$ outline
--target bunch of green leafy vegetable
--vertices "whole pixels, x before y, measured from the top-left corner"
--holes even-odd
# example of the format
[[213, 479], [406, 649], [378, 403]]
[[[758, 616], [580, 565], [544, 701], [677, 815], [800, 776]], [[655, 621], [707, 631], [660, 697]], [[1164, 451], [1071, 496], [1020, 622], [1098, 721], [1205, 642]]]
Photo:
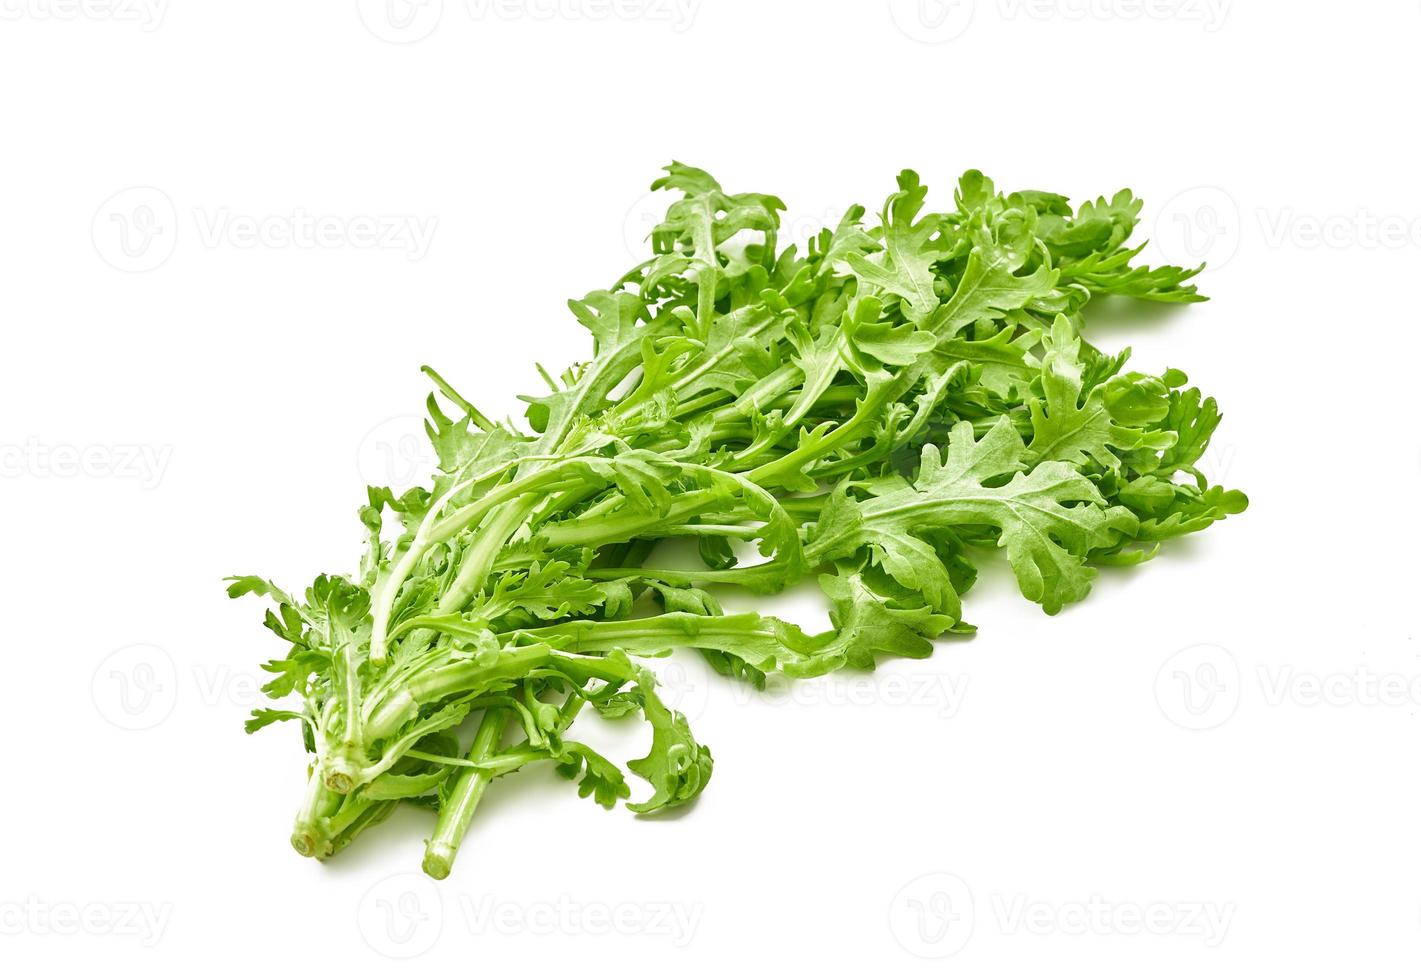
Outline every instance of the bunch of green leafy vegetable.
[[[298, 721], [313, 762], [291, 841], [300, 853], [324, 859], [406, 800], [438, 811], [423, 867], [437, 878], [445, 874], [491, 780], [545, 759], [606, 807], [631, 794], [621, 767], [570, 735], [575, 718], [588, 707], [606, 719], [639, 716], [651, 727], [651, 750], [627, 766], [651, 785], [639, 813], [687, 803], [710, 779], [712, 756], [660, 697], [644, 658], [697, 647], [718, 672], [757, 684], [772, 670], [800, 678], [846, 667], [871, 670], [879, 656], [926, 657], [939, 634], [971, 632], [960, 607], [982, 556], [1003, 549], [1023, 595], [1051, 614], [1087, 595], [1096, 565], [1141, 563], [1166, 539], [1199, 530], [1247, 506], [1243, 494], [1209, 485], [1196, 467], [1221, 416], [1180, 371], [1140, 374], [1081, 338], [1082, 311], [1093, 296], [1115, 295], [1171, 304], [1199, 301], [1189, 269], [1131, 265], [1140, 248], [1127, 245], [1142, 204], [1127, 191], [1072, 208], [1064, 196], [1032, 191], [1004, 194], [975, 170], [961, 178], [950, 211], [924, 213], [926, 188], [907, 170], [874, 224], [858, 206], [803, 247], [777, 245], [780, 201], [771, 195], [726, 193], [708, 173], [676, 163], [652, 186], [682, 193], [652, 234], [652, 255], [613, 285], [569, 304], [594, 341], [591, 359], [547, 380], [550, 392], [527, 399], [527, 429], [493, 421], [427, 368], [450, 410], [431, 393], [427, 429], [440, 463], [431, 485], [399, 493], [372, 487], [360, 515], [369, 539], [357, 574], [321, 577], [300, 596], [252, 576], [232, 580], [230, 594], [261, 593], [274, 602], [265, 622], [291, 649], [264, 667], [275, 676], [264, 690], [295, 706], [257, 710], [247, 730], [284, 718]], [[723, 586], [770, 594], [814, 576], [829, 602], [833, 629], [816, 636], [768, 615], [724, 613], [715, 595]], [[661, 567], [653, 551], [664, 539], [694, 540], [700, 568]]]

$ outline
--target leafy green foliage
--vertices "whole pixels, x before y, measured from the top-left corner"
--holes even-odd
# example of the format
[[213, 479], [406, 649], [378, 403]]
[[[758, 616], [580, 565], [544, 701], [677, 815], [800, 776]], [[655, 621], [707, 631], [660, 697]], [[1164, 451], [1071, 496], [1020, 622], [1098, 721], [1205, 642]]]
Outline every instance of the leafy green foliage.
[[[976, 170], [960, 178], [950, 211], [932, 212], [919, 175], [905, 170], [873, 226], [860, 205], [802, 245], [779, 246], [779, 198], [726, 192], [707, 172], [675, 162], [654, 187], [680, 193], [650, 237], [651, 256], [615, 283], [568, 305], [590, 337], [590, 358], [547, 380], [550, 391], [525, 398], [527, 426], [493, 422], [432, 369], [427, 429], [439, 466], [426, 488], [369, 488], [360, 515], [367, 547], [354, 576], [322, 575], [300, 596], [251, 575], [230, 580], [229, 594], [267, 598], [266, 625], [286, 646], [264, 691], [288, 705], [256, 710], [247, 730], [294, 719], [314, 764], [292, 839], [300, 853], [327, 858], [403, 800], [437, 810], [424, 868], [442, 878], [488, 785], [533, 763], [550, 763], [597, 804], [649, 812], [693, 802], [713, 774], [712, 754], [659, 695], [647, 659], [695, 648], [719, 674], [760, 685], [771, 671], [804, 678], [843, 668], [871, 670], [882, 656], [927, 657], [942, 634], [972, 634], [962, 610], [982, 560], [1000, 552], [1025, 598], [1052, 614], [1088, 595], [1097, 565], [1141, 563], [1167, 541], [1243, 511], [1245, 496], [1210, 484], [1198, 468], [1221, 416], [1181, 371], [1139, 372], [1088, 344], [1084, 324], [1091, 297], [1111, 294], [1164, 303], [1200, 302], [1190, 269], [1139, 266], [1129, 241], [1143, 205], [1128, 191], [1078, 205], [1046, 191], [1003, 192]], [[819, 582], [833, 627], [815, 636], [770, 615], [724, 612], [717, 591], [732, 587], [768, 595], [805, 580]], [[644, 722], [651, 730], [648, 753], [623, 765], [650, 787], [636, 802], [622, 766], [568, 732], [586, 707], [610, 723]], [[693, 540], [702, 568], [661, 568], [654, 547], [667, 539]]]

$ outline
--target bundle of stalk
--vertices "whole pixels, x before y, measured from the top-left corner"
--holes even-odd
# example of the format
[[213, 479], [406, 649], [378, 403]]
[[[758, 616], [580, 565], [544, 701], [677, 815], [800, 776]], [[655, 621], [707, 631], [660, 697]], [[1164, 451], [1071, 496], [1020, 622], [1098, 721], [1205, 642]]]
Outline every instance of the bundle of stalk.
[[[288, 705], [257, 710], [247, 728], [295, 719], [313, 761], [291, 842], [300, 853], [325, 859], [404, 801], [437, 811], [423, 868], [444, 877], [491, 781], [545, 760], [605, 807], [632, 795], [621, 767], [572, 735], [579, 714], [646, 721], [652, 746], [626, 767], [651, 785], [638, 813], [684, 804], [702, 792], [712, 772], [712, 756], [660, 697], [647, 659], [694, 647], [733, 682], [762, 683], [768, 671], [802, 678], [842, 668], [871, 669], [880, 656], [926, 657], [940, 634], [972, 632], [960, 608], [982, 558], [1003, 551], [1023, 595], [1051, 614], [1087, 595], [1097, 565], [1142, 563], [1167, 539], [1199, 530], [1247, 506], [1243, 494], [1210, 485], [1196, 468], [1220, 417], [1179, 370], [1139, 374], [1081, 338], [1086, 303], [1104, 294], [1172, 304], [1199, 301], [1188, 269], [1132, 265], [1140, 248], [1126, 245], [1142, 204], [1127, 191], [1078, 206], [1047, 192], [1000, 193], [977, 171], [961, 178], [952, 210], [924, 214], [926, 188], [906, 170], [876, 223], [859, 206], [803, 246], [778, 247], [779, 199], [726, 192], [705, 172], [674, 163], [654, 186], [682, 193], [652, 234], [652, 255], [613, 285], [569, 304], [593, 339], [591, 359], [547, 380], [549, 393], [527, 398], [526, 425], [493, 422], [432, 370], [427, 429], [440, 463], [430, 485], [400, 493], [372, 487], [360, 513], [368, 544], [354, 576], [323, 575], [300, 596], [253, 576], [234, 578], [229, 593], [269, 596], [268, 627], [290, 646], [265, 690]], [[724, 613], [718, 595], [773, 593], [810, 577], [824, 590], [833, 629], [813, 635], [770, 615]], [[658, 558], [658, 544], [676, 538], [696, 543], [695, 567]]]

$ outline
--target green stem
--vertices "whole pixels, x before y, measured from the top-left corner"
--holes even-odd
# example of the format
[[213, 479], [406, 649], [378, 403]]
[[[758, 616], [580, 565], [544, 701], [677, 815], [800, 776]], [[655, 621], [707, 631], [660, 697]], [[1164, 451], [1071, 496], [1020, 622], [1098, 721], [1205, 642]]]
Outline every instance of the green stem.
[[375, 800], [362, 809], [358, 817], [336, 835], [332, 841], [332, 853], [339, 852], [363, 831], [385, 820], [398, 808], [400, 800]]
[[342, 798], [324, 785], [323, 774], [318, 766], [312, 766], [308, 776], [307, 791], [295, 820], [290, 840], [294, 849], [303, 856], [321, 858], [329, 856], [334, 851], [327, 822], [340, 806]]
[[475, 425], [485, 432], [492, 431], [495, 427], [493, 423], [447, 383], [433, 368], [427, 365], [422, 365], [421, 370], [433, 381], [443, 394], [464, 411]]
[[480, 531], [477, 538], [463, 558], [459, 573], [436, 607], [435, 615], [444, 615], [461, 610], [483, 588], [495, 560], [509, 539], [523, 524], [527, 515], [536, 504], [523, 502], [506, 508], [493, 516]]
[[[459, 774], [452, 791], [441, 807], [433, 836], [428, 840], [422, 869], [434, 879], [442, 879], [448, 876], [458, 849], [468, 829], [476, 808], [493, 777], [486, 770], [471, 768]], [[495, 754], [502, 740], [509, 716], [507, 708], [490, 708], [484, 714], [467, 757], [471, 763], [480, 764]]]
[[[652, 528], [666, 523], [677, 524], [696, 516], [707, 507], [724, 502], [725, 495], [714, 490], [706, 489], [687, 491], [679, 495], [665, 514], [634, 512], [596, 520], [588, 520], [582, 515], [566, 521], [545, 525], [538, 532], [540, 539], [549, 548], [596, 546], [634, 538]], [[624, 500], [617, 494], [607, 508], [612, 510]]]
[[340, 698], [340, 712], [342, 720], [341, 740], [326, 755], [323, 766], [323, 779], [330, 790], [339, 794], [347, 794], [355, 787], [354, 775], [366, 762], [362, 729], [361, 688], [355, 639], [342, 629], [343, 635], [337, 645], [336, 655], [342, 658], [344, 683]]
[[[509, 462], [457, 483], [431, 504], [408, 546], [387, 572], [379, 578], [372, 593], [371, 611], [372, 631], [370, 643], [370, 661], [377, 666], [383, 664], [387, 658], [389, 620], [398, 592], [430, 548], [461, 530], [465, 524], [451, 521], [460, 516], [467, 524], [479, 519], [501, 500], [500, 493], [507, 493], [511, 483], [483, 495], [478, 502], [464, 507], [449, 518], [438, 520], [444, 506], [465, 490], [487, 480], [501, 478], [515, 463]], [[527, 457], [523, 462], [540, 461], [551, 457]]]
[[800, 473], [818, 459], [857, 439], [877, 421], [882, 407], [901, 394], [902, 381], [884, 383], [876, 387], [871, 386], [852, 417], [820, 439], [801, 443], [796, 449], [749, 471], [746, 475], [754, 483], [768, 487], [777, 485], [787, 474]]
[[461, 660], [413, 675], [402, 685], [392, 690], [371, 712], [366, 724], [366, 736], [372, 743], [394, 735], [419, 716], [421, 706], [468, 693], [503, 687], [546, 664], [552, 656], [551, 651], [542, 646], [528, 646], [510, 652], [488, 665], [469, 660]]

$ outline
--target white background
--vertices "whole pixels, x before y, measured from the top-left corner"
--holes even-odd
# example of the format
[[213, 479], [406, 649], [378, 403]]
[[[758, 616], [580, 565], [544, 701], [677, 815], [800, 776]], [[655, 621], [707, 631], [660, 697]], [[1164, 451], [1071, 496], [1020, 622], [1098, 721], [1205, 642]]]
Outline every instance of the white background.
[[[1416, 264], [1421, 251], [1421, 188], [1416, 179], [1417, 4], [1160, 0], [826, 2], [574, 0], [505, 7], [449, 0], [424, 5], [0, 0], [0, 313], [5, 345], [0, 392], [5, 540], [4, 816], [0, 818], [0, 961], [9, 975], [373, 974], [407, 957], [416, 970], [706, 977], [789, 969], [803, 976], [1413, 976], [1421, 931], [1417, 596]], [[978, 638], [942, 645], [936, 657], [751, 697], [682, 658], [666, 676], [717, 762], [699, 805], [671, 820], [600, 811], [546, 771], [496, 784], [449, 880], [436, 886], [417, 875], [427, 817], [406, 812], [325, 866], [299, 858], [286, 844], [304, 762], [293, 728], [243, 735], [261, 660], [280, 653], [255, 601], [228, 602], [223, 575], [260, 572], [292, 587], [357, 562], [363, 485], [414, 478], [426, 361], [494, 414], [537, 387], [534, 360], [559, 368], [588, 350], [563, 301], [612, 282], [635, 261], [657, 208], [644, 189], [672, 157], [712, 170], [730, 190], [780, 194], [801, 237], [860, 201], [876, 211], [901, 166], [917, 167], [942, 205], [960, 171], [978, 166], [1003, 184], [1094, 196], [1128, 186], [1144, 197], [1151, 259], [1212, 261], [1200, 284], [1214, 302], [1181, 310], [1093, 309], [1086, 334], [1107, 349], [1133, 344], [1139, 368], [1184, 367], [1227, 413], [1206, 468], [1252, 496], [1252, 510], [1132, 571], [1103, 574], [1091, 600], [1050, 619], [1019, 597], [999, 566], [966, 601]], [[826, 620], [808, 593], [773, 607], [812, 628]], [[391, 248], [366, 241], [370, 228], [400, 231]], [[313, 244], [299, 226], [318, 216], [325, 231]]]

